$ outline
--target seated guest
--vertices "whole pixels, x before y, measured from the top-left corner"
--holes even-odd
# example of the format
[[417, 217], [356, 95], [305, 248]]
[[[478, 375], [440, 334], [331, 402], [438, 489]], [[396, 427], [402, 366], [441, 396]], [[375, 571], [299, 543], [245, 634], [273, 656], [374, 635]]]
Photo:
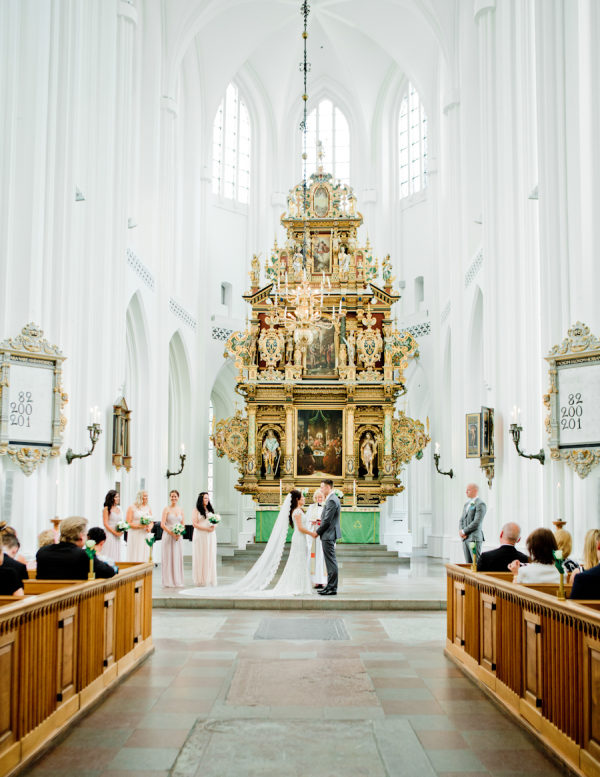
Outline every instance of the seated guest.
[[13, 569], [6, 565], [5, 560], [8, 557], [4, 554], [0, 553], [0, 595], [5, 596], [23, 596], [24, 592], [23, 585], [21, 580]]
[[528, 563], [528, 557], [524, 554], [518, 551], [515, 546], [520, 540], [520, 526], [512, 521], [503, 525], [500, 535], [500, 546], [496, 549], [482, 553], [479, 558], [477, 564], [477, 570], [487, 572], [507, 572], [509, 563], [517, 559], [523, 564]]
[[16, 535], [9, 531], [0, 529], [0, 538], [4, 559], [4, 565], [8, 568], [13, 569], [21, 581], [28, 579], [28, 573], [26, 565], [16, 559], [20, 546], [19, 542]]
[[0, 532], [2, 536], [2, 544], [8, 536], [12, 536], [16, 539], [17, 545], [16, 550], [11, 553], [12, 557], [17, 561], [25, 565], [27, 562], [26, 558], [18, 552], [20, 547], [20, 543], [19, 543], [16, 530], [11, 526], [7, 525], [6, 522], [0, 522]]
[[600, 540], [596, 548], [596, 565], [574, 575], [572, 581], [571, 599], [587, 600], [592, 599], [600, 599]]
[[[37, 579], [62, 579], [87, 580], [89, 568], [89, 560], [84, 548], [87, 519], [80, 517], [69, 517], [60, 522], [60, 543], [40, 548], [37, 553]], [[116, 573], [112, 567], [95, 557], [93, 566], [96, 577], [101, 578], [110, 578]]]
[[572, 550], [572, 538], [570, 533], [563, 529], [559, 529], [553, 533], [557, 542], [558, 549], [562, 551], [563, 555], [563, 565], [566, 573], [570, 574], [576, 570], [580, 569], [579, 565], [570, 557]]
[[598, 564], [597, 553], [597, 547], [600, 542], [600, 529], [590, 529], [586, 534], [584, 540], [583, 561], [582, 565], [584, 570], [588, 570], [594, 567]]
[[118, 569], [113, 559], [110, 558], [103, 553], [107, 536], [105, 530], [100, 527], [91, 527], [87, 534], [87, 539], [92, 540], [96, 543], [95, 547], [97, 559], [111, 566], [116, 572]]
[[519, 560], [515, 560], [509, 564], [509, 569], [515, 576], [513, 583], [559, 583], [560, 575], [554, 564], [553, 551], [558, 549], [555, 537], [551, 530], [544, 528], [537, 528], [528, 537], [526, 543], [531, 562], [523, 566]]
[[55, 533], [53, 529], [42, 530], [38, 536], [38, 549], [45, 546], [55, 544], [56, 540]]

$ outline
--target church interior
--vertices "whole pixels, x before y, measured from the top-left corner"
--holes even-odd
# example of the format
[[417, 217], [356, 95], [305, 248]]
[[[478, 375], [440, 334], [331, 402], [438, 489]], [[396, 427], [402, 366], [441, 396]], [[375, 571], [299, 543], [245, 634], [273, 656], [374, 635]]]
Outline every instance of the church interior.
[[242, 775], [496, 777], [566, 774], [600, 777], [600, 265], [600, 89], [600, 5], [594, 0], [355, 0], [1, 0], [0, 13], [0, 623], [0, 777], [238, 777]]

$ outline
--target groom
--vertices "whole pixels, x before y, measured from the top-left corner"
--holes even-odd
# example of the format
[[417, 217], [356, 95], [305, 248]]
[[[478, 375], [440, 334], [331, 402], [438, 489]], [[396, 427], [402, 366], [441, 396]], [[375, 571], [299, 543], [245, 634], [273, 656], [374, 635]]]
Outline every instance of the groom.
[[324, 478], [321, 482], [321, 490], [325, 496], [325, 500], [321, 518], [321, 523], [316, 532], [320, 536], [328, 575], [326, 588], [318, 590], [319, 595], [337, 595], [338, 571], [335, 548], [336, 541], [341, 537], [340, 520], [340, 502], [333, 490], [333, 480]]

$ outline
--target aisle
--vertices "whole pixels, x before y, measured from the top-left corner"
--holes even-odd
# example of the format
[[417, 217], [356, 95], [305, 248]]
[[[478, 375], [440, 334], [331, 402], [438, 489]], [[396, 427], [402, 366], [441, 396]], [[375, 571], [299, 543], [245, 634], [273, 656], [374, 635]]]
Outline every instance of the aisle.
[[373, 777], [477, 775], [508, 777], [561, 774], [543, 753], [442, 655], [446, 619], [443, 613], [301, 613], [157, 611], [154, 617], [155, 654], [27, 774], [37, 777], [269, 777]]

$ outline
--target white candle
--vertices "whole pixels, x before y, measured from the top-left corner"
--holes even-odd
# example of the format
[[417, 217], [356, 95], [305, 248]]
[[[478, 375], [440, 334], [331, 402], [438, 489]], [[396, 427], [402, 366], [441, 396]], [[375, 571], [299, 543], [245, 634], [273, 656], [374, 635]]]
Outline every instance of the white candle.
[[565, 516], [564, 499], [564, 488], [561, 487], [561, 483], [557, 481], [557, 499], [558, 519], [564, 520]]
[[183, 443], [181, 443], [181, 454], [184, 455], [185, 453], [185, 447]]
[[339, 313], [341, 316], [342, 310], [342, 302], [340, 299], [339, 308]]
[[353, 483], [353, 494], [355, 500], [356, 498], [356, 480], [354, 480]]
[[280, 479], [279, 485], [280, 499], [280, 504], [282, 501], [282, 480]]
[[58, 509], [58, 503], [59, 485], [59, 481], [57, 478], [55, 485], [55, 515], [57, 518], [59, 514]]
[[440, 446], [439, 442], [436, 442], [435, 445], [435, 452], [438, 456], [440, 452]]

